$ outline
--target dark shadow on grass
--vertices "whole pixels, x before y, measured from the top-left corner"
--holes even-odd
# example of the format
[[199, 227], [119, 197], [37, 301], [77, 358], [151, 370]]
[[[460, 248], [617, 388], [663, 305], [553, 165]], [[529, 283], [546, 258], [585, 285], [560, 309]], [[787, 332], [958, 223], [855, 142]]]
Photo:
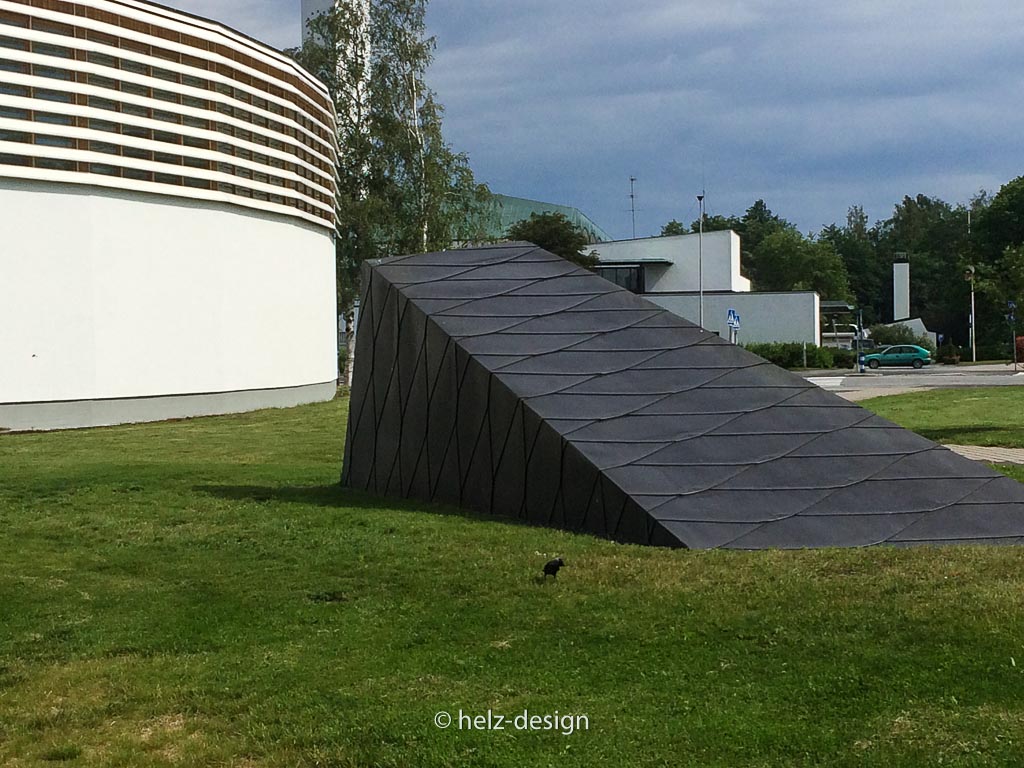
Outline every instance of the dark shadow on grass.
[[337, 484], [318, 486], [194, 485], [193, 491], [231, 501], [292, 503], [334, 508], [373, 510], [387, 509], [393, 511], [427, 513], [521, 526], [538, 527], [517, 519], [479, 513], [444, 504], [438, 504], [387, 496], [380, 496], [364, 491], [353, 490]]
[[914, 430], [920, 435], [936, 442], [949, 442], [969, 445], [976, 444], [964, 438], [968, 436], [981, 436], [994, 433], [1002, 434], [1008, 432], [1008, 427], [993, 425], [975, 425], [965, 426], [946, 426], [938, 428], [918, 428]]

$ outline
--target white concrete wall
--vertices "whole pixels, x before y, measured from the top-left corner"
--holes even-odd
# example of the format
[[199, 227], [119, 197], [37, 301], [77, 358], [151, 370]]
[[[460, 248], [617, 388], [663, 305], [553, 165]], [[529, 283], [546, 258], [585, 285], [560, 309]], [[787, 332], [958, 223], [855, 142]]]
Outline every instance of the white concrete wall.
[[910, 262], [895, 262], [893, 266], [893, 291], [894, 323], [910, 318]]
[[[804, 342], [820, 345], [820, 326], [819, 322], [820, 302], [816, 292], [798, 292], [705, 294], [704, 301], [705, 328], [729, 339], [729, 329], [726, 323], [728, 309], [734, 309], [740, 314], [741, 324], [738, 342]], [[694, 294], [668, 294], [648, 293], [645, 298], [695, 323], [699, 316], [699, 297]]]
[[0, 355], [0, 404], [212, 393], [302, 386], [332, 381], [337, 375], [334, 247], [328, 230], [292, 218], [248, 211], [233, 206], [123, 191], [111, 192], [72, 185], [0, 179]]
[[[702, 248], [697, 234], [605, 242], [586, 247], [586, 252], [596, 251], [601, 260], [624, 261], [635, 259], [664, 259], [673, 262], [671, 266], [649, 265], [646, 269], [647, 290], [652, 292], [699, 291], [698, 260], [703, 262], [703, 286], [705, 291], [750, 291], [750, 281], [740, 275], [740, 237], [733, 231], [716, 231], [704, 233]], [[702, 250], [702, 258], [698, 258]]]

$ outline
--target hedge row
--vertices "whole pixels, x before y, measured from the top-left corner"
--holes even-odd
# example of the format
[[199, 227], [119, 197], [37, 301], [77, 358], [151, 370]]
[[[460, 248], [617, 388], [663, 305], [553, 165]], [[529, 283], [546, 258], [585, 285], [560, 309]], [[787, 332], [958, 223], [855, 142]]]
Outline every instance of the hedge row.
[[790, 369], [797, 368], [825, 369], [838, 368], [854, 368], [856, 363], [856, 351], [817, 346], [795, 342], [786, 343], [751, 343], [743, 345], [747, 350], [756, 354], [779, 366]]

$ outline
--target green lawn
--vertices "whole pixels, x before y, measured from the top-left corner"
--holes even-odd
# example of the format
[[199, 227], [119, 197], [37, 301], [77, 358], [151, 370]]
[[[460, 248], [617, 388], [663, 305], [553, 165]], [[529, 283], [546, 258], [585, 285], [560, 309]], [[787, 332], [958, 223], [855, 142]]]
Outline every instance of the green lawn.
[[1024, 387], [1014, 386], [961, 389], [938, 389], [922, 392], [873, 398], [860, 404], [887, 418], [940, 443], [1024, 448]]
[[[0, 766], [495, 766], [1000, 766], [1020, 764], [1024, 741], [1024, 549], [995, 547], [738, 553], [670, 551], [630, 546], [360, 495], [337, 488], [346, 403], [340, 401], [295, 409], [152, 425], [47, 434], [0, 436]], [[587, 715], [590, 727], [571, 733], [437, 729], [436, 712]], [[556, 583], [537, 583], [540, 565], [557, 553], [569, 562]]]

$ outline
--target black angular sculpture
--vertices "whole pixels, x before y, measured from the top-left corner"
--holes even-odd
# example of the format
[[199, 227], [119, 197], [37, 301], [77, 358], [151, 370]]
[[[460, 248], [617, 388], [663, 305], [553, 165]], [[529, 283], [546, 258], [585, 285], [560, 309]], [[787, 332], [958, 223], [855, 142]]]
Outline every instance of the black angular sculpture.
[[730, 547], [747, 549], [986, 541], [1012, 543], [1024, 542], [1024, 486], [868, 412], [558, 257], [523, 243], [389, 259], [366, 266], [342, 483], [383, 494], [449, 503], [478, 511], [635, 543], [694, 548]]

